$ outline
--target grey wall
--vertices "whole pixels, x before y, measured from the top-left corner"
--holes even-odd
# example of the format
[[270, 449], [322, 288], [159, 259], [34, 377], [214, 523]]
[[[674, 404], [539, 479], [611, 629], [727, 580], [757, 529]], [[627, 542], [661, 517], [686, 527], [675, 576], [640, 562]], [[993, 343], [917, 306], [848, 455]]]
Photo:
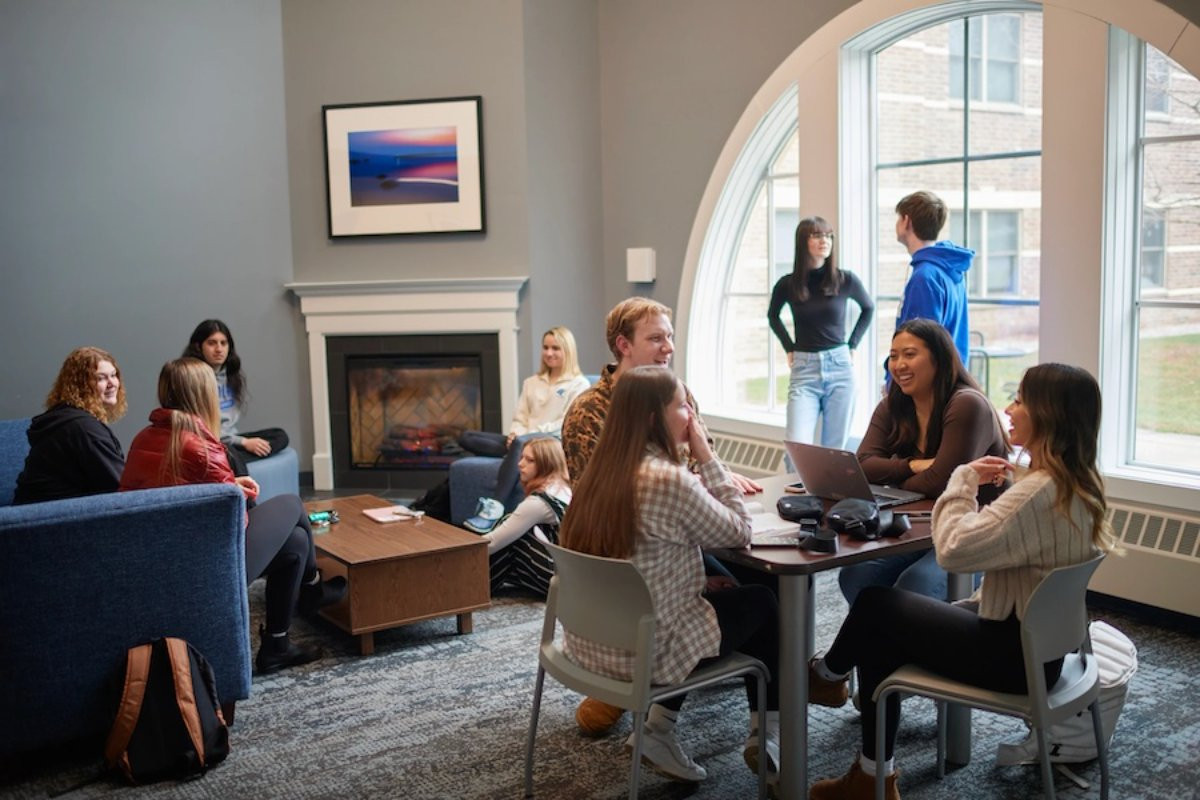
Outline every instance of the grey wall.
[[[780, 63], [809, 35], [852, 2], [845, 0], [756, 0], [751, 4], [720, 0], [604, 0], [599, 4], [600, 24], [603, 152], [605, 293], [609, 306], [630, 293], [646, 294], [672, 307], [676, 304], [687, 242], [702, 194], [723, 145], [754, 94]], [[657, 253], [657, 281], [652, 287], [625, 282], [625, 248], [651, 246]]]
[[131, 411], [116, 429], [126, 446], [153, 406], [156, 376], [163, 362], [180, 354], [194, 325], [208, 315], [229, 322], [248, 370], [253, 397], [245, 424], [298, 429], [301, 409], [295, 399], [302, 385], [298, 323], [280, 287], [291, 277], [279, 3], [270, 0], [164, 4], [153, 0], [76, 1], [60, 0], [8, 0], [0, 4], [0, 231], [4, 282], [0, 300], [0, 331], [8, 380], [0, 397], [0, 418], [37, 413], [66, 353], [87, 343], [111, 350], [123, 369]]
[[[528, 341], [522, 336], [524, 373], [539, 364], [540, 333], [561, 323], [572, 329], [580, 350], [581, 366], [585, 373], [595, 373], [608, 359], [604, 330], [601, 190], [598, 19], [594, 0], [526, 0], [524, 32], [526, 44], [525, 75], [527, 110], [530, 281], [522, 307], [522, 328], [530, 334]], [[524, 360], [531, 348], [534, 354], [528, 363]]]

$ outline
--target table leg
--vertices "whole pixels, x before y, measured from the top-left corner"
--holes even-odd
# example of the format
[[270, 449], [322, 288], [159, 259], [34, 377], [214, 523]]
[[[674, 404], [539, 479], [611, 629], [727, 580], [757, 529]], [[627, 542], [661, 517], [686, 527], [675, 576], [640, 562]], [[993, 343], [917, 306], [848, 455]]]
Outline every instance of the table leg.
[[373, 654], [375, 650], [373, 632], [359, 634], [359, 639], [360, 655], [366, 656]]
[[[948, 702], [947, 707], [947, 746], [946, 757], [948, 762], [961, 765], [970, 763], [971, 749], [971, 708]], [[948, 598], [950, 601], [968, 598], [974, 590], [973, 574], [950, 573], [948, 577]]]
[[473, 619], [471, 611], [457, 615], [457, 630], [458, 634], [471, 634], [473, 631]]
[[811, 652], [814, 625], [813, 584], [808, 575], [781, 575], [779, 579], [780, 603], [780, 654], [779, 673], [781, 733], [780, 796], [785, 800], [803, 800], [808, 794], [807, 753], [808, 658]]

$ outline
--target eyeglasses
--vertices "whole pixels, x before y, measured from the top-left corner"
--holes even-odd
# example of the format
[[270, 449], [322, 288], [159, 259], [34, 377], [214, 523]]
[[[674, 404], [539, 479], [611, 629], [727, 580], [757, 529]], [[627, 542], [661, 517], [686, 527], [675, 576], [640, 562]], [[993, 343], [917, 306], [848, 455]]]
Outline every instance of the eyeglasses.
[[821, 233], [811, 233], [807, 236], [809, 240], [827, 240], [832, 242], [835, 238], [835, 234], [831, 232], [827, 233]]

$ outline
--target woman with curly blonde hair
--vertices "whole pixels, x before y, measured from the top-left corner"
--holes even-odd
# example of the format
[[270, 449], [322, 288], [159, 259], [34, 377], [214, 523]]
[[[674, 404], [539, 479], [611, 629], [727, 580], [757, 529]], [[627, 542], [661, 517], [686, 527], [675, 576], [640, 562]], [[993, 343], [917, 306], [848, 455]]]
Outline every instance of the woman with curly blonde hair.
[[24, 468], [17, 480], [14, 503], [23, 504], [116, 491], [124, 465], [124, 452], [108, 424], [122, 418], [126, 409], [126, 400], [119, 367], [111, 354], [97, 347], [79, 347], [67, 356], [46, 399], [46, 411], [33, 419], [27, 434], [31, 446]]

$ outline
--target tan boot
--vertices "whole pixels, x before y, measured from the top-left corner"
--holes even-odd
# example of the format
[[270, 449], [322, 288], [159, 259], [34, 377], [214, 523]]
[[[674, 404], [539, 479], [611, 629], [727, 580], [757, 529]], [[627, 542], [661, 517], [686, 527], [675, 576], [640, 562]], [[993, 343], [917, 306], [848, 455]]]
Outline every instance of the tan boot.
[[[816, 783], [811, 787], [809, 795], [810, 800], [873, 800], [875, 788], [875, 777], [865, 774], [857, 759], [846, 775], [839, 778], [822, 780]], [[885, 800], [900, 800], [897, 785], [898, 770], [885, 778]]]
[[810, 703], [833, 708], [839, 708], [845, 705], [849, 697], [848, 684], [848, 676], [838, 681], [831, 681], [821, 677], [813, 666], [819, 656], [811, 658], [808, 666], [809, 698]]
[[625, 710], [617, 706], [589, 697], [584, 699], [577, 708], [576, 719], [578, 725], [582, 732], [592, 736], [601, 736], [607, 733], [621, 718]]

